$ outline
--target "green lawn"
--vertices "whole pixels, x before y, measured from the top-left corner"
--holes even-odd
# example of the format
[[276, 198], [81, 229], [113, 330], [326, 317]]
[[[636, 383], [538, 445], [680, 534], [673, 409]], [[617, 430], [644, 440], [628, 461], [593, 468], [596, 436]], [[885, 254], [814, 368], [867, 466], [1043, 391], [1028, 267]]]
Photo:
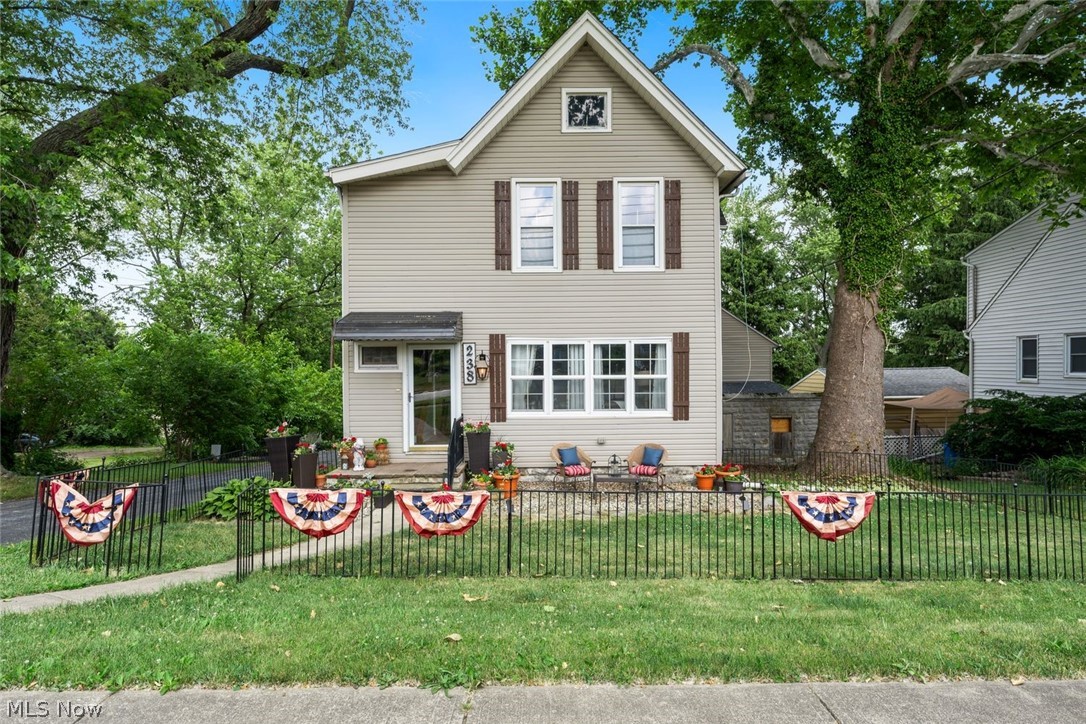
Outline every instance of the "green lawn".
[[12, 474], [0, 475], [0, 501], [9, 501], [28, 498], [32, 497], [36, 488], [37, 478], [33, 476], [27, 476]]
[[3, 598], [84, 587], [96, 584], [139, 577], [156, 573], [191, 568], [232, 559], [235, 555], [237, 526], [234, 522], [193, 521], [166, 524], [163, 536], [162, 567], [153, 569], [111, 570], [107, 579], [102, 566], [87, 568], [71, 564], [55, 564], [38, 567], [29, 565], [30, 541], [0, 547], [0, 597]]
[[414, 683], [436, 688], [464, 685], [563, 682], [783, 681], [953, 677], [1007, 677], [1082, 678], [1086, 673], [1086, 587], [1062, 582], [822, 583], [799, 585], [787, 581], [496, 579], [430, 578], [410, 580], [290, 577], [266, 571], [237, 584], [231, 580], [191, 585], [150, 595], [5, 617], [0, 679], [1, 687], [204, 686]]

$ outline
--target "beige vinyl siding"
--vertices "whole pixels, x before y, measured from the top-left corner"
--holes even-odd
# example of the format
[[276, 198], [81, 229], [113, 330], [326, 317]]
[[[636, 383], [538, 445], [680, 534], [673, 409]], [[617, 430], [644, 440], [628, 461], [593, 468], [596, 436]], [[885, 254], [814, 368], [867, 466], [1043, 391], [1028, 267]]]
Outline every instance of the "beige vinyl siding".
[[821, 394], [824, 392], [825, 380], [825, 373], [820, 370], [816, 370], [795, 383], [789, 388], [789, 392], [797, 394], [802, 393]]
[[[695, 464], [717, 459], [720, 434], [719, 299], [716, 182], [712, 172], [685, 142], [590, 50], [584, 47], [566, 64], [457, 178], [447, 171], [427, 171], [346, 185], [347, 221], [344, 311], [463, 311], [464, 338], [486, 352], [492, 332], [523, 339], [668, 338], [676, 331], [690, 332], [690, 421], [676, 422], [668, 417], [559, 417], [519, 418], [495, 425], [495, 433], [516, 443], [523, 466], [549, 466], [549, 448], [559, 440], [575, 441], [599, 461], [614, 453], [625, 455], [637, 444], [652, 440], [668, 446], [674, 464]], [[657, 272], [618, 272], [596, 269], [596, 180], [641, 176], [682, 180], [682, 269]], [[494, 181], [517, 177], [579, 180], [580, 270], [557, 273], [519, 273], [494, 270]], [[401, 415], [400, 382], [350, 372], [347, 425], [353, 434], [402, 434], [402, 419], [373, 421], [375, 415]], [[576, 134], [561, 132], [561, 87], [611, 88], [613, 132]], [[462, 412], [469, 418], [488, 418], [489, 386], [481, 384], [462, 390]], [[445, 459], [437, 454], [418, 458]]]
[[[1065, 375], [1065, 334], [1086, 334], [1086, 218], [1071, 219], [1069, 225], [1054, 230], [971, 330], [973, 349], [972, 385], [974, 396], [985, 396], [988, 389], [1010, 389], [1032, 395], [1072, 395], [1086, 393], [1086, 377]], [[1038, 339], [1038, 378], [1036, 382], [1017, 382], [1017, 338], [1035, 335]], [[1004, 241], [1011, 249], [1007, 256], [1017, 256], [1017, 250], [1027, 243], [1031, 248], [1047, 231], [1047, 225], [1033, 225], [1022, 229], [1022, 237]], [[998, 238], [986, 251], [991, 264], [1000, 261]], [[986, 260], [983, 256], [977, 263], [984, 274]]]
[[725, 312], [721, 314], [723, 381], [773, 381], [772, 353], [775, 346], [773, 342], [755, 331], [732, 314]]

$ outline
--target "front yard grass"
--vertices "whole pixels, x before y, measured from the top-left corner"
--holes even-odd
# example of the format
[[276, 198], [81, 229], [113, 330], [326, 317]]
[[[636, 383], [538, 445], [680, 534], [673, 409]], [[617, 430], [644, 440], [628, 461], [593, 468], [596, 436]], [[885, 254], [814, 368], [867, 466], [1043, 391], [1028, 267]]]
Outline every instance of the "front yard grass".
[[0, 501], [5, 502], [33, 497], [36, 488], [37, 480], [36, 476], [28, 476], [8, 473], [0, 476]]
[[955, 677], [1008, 677], [1079, 678], [1086, 675], [1086, 587], [1060, 582], [795, 583], [789, 581], [497, 579], [423, 579], [409, 580], [291, 577], [264, 571], [237, 585], [231, 580], [190, 585], [153, 594], [4, 617], [0, 687], [148, 687], [322, 684], [372, 685], [415, 684], [437, 689], [495, 683], [610, 682], [621, 684], [677, 682], [847, 680]]
[[202, 521], [172, 522], [165, 526], [163, 533], [162, 566], [149, 570], [145, 568], [112, 570], [107, 578], [103, 567], [83, 568], [66, 564], [49, 564], [39, 567], [29, 565], [30, 541], [0, 547], [0, 598], [4, 598], [76, 588], [196, 567], [232, 559], [236, 552], [237, 525], [233, 522]]

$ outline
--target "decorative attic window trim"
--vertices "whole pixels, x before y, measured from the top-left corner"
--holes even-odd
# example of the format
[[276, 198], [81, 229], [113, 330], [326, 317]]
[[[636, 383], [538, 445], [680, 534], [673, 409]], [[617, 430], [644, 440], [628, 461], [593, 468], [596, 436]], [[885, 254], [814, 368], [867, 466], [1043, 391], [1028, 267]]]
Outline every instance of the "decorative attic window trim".
[[561, 129], [563, 133], [610, 133], [612, 129], [611, 88], [562, 88], [561, 121]]
[[[562, 258], [563, 242], [561, 178], [513, 178], [512, 182], [512, 232], [513, 272], [561, 272], [563, 268]], [[547, 259], [548, 248], [550, 255], [548, 264]], [[547, 236], [549, 230], [549, 247]]]

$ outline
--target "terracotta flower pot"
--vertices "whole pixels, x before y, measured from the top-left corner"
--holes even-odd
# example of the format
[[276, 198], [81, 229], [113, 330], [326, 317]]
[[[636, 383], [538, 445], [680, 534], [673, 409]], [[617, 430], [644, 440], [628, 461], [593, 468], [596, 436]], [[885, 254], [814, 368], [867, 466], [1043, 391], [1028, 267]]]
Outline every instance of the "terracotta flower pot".
[[367, 458], [365, 461], [365, 468], [373, 468], [377, 466], [377, 460], [374, 458]]
[[518, 472], [511, 476], [504, 476], [496, 474], [493, 475], [494, 484], [497, 489], [502, 492], [501, 498], [504, 499], [515, 497], [517, 493], [517, 488], [521, 474]]
[[712, 490], [715, 483], [716, 475], [714, 474], [705, 475], [696, 473], [695, 475], [697, 490], [709, 491]]
[[315, 478], [316, 489], [323, 489], [326, 485], [326, 474], [318, 474]]

